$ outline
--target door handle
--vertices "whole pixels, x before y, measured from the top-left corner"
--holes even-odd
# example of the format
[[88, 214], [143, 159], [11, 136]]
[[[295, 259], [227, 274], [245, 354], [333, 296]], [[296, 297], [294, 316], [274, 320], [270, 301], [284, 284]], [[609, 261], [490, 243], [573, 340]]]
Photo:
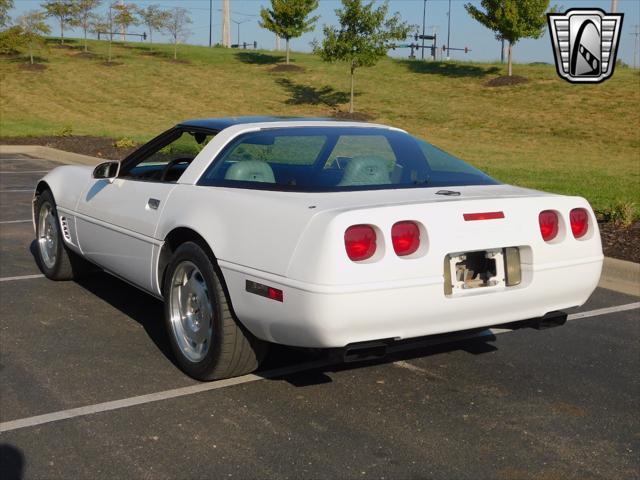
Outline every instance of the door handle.
[[147, 205], [150, 209], [157, 210], [160, 204], [160, 200], [158, 199], [153, 198], [149, 198]]

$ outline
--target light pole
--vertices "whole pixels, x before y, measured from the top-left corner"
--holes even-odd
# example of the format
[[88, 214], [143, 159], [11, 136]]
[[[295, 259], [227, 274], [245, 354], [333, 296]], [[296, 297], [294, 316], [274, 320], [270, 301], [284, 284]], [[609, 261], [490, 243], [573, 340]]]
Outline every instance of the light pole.
[[251, 20], [247, 19], [239, 21], [231, 19], [231, 21], [237, 25], [237, 33], [238, 37], [237, 42], [238, 46], [240, 46], [240, 25], [249, 21]]
[[448, 19], [447, 43], [447, 60], [449, 59], [450, 55], [450, 39], [451, 19], [451, 0], [449, 0]]
[[638, 64], [637, 62], [638, 52], [638, 46], [640, 35], [640, 29], [639, 25], [635, 25], [635, 32], [633, 32], [629, 35], [634, 35], [634, 52], [633, 56], [634, 66], [633, 68], [636, 69]]
[[212, 47], [212, 25], [213, 11], [212, 6], [213, 0], [209, 0], [209, 47]]
[[427, 0], [424, 0], [423, 5], [423, 9], [422, 30], [422, 38], [421, 59], [424, 60], [424, 56], [425, 40], [424, 38], [425, 34], [426, 13], [426, 8]]

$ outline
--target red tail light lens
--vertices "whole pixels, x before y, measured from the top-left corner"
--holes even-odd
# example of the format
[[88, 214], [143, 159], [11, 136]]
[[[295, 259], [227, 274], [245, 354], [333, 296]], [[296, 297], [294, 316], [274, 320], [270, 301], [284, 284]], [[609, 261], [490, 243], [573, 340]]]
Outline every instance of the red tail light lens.
[[414, 222], [408, 221], [401, 221], [393, 225], [392, 230], [392, 242], [395, 253], [399, 256], [405, 256], [410, 255], [416, 252], [420, 245], [420, 231], [418, 226]]
[[581, 238], [587, 233], [588, 229], [588, 214], [586, 210], [582, 208], [577, 208], [570, 211], [570, 221], [572, 232], [575, 238]]
[[347, 254], [352, 261], [361, 261], [370, 258], [375, 254], [376, 248], [376, 235], [375, 231], [371, 226], [365, 225], [356, 225], [348, 228], [344, 234], [345, 247]]
[[549, 210], [544, 210], [539, 215], [539, 223], [541, 234], [544, 240], [548, 242], [552, 240], [557, 236], [558, 232], [558, 226], [559, 222], [557, 213], [553, 211]]

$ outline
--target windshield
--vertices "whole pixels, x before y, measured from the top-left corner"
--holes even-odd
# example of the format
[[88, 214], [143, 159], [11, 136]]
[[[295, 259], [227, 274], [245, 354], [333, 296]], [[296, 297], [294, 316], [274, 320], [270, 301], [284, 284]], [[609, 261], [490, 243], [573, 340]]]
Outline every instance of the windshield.
[[492, 178], [462, 161], [425, 142], [400, 131], [371, 127], [298, 127], [266, 129], [241, 135], [224, 148], [200, 180], [199, 184], [251, 188], [303, 191], [337, 191], [498, 184]]

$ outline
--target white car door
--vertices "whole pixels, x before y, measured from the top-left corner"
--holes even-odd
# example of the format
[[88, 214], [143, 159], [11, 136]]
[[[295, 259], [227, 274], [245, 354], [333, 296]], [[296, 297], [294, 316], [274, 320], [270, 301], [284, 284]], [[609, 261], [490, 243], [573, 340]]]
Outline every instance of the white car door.
[[153, 248], [161, 243], [154, 235], [161, 211], [175, 184], [117, 178], [112, 182], [102, 179], [94, 180], [83, 194], [77, 207], [76, 226], [80, 249], [86, 257], [100, 266], [145, 289], [151, 290], [151, 265]]
[[148, 143], [123, 161], [118, 177], [114, 179], [93, 179], [81, 197], [77, 206], [76, 227], [79, 246], [86, 257], [107, 270], [140, 287], [152, 292], [152, 261], [154, 250], [162, 244], [162, 239], [154, 238], [161, 212], [182, 173], [211, 137], [211, 133], [176, 127]]

